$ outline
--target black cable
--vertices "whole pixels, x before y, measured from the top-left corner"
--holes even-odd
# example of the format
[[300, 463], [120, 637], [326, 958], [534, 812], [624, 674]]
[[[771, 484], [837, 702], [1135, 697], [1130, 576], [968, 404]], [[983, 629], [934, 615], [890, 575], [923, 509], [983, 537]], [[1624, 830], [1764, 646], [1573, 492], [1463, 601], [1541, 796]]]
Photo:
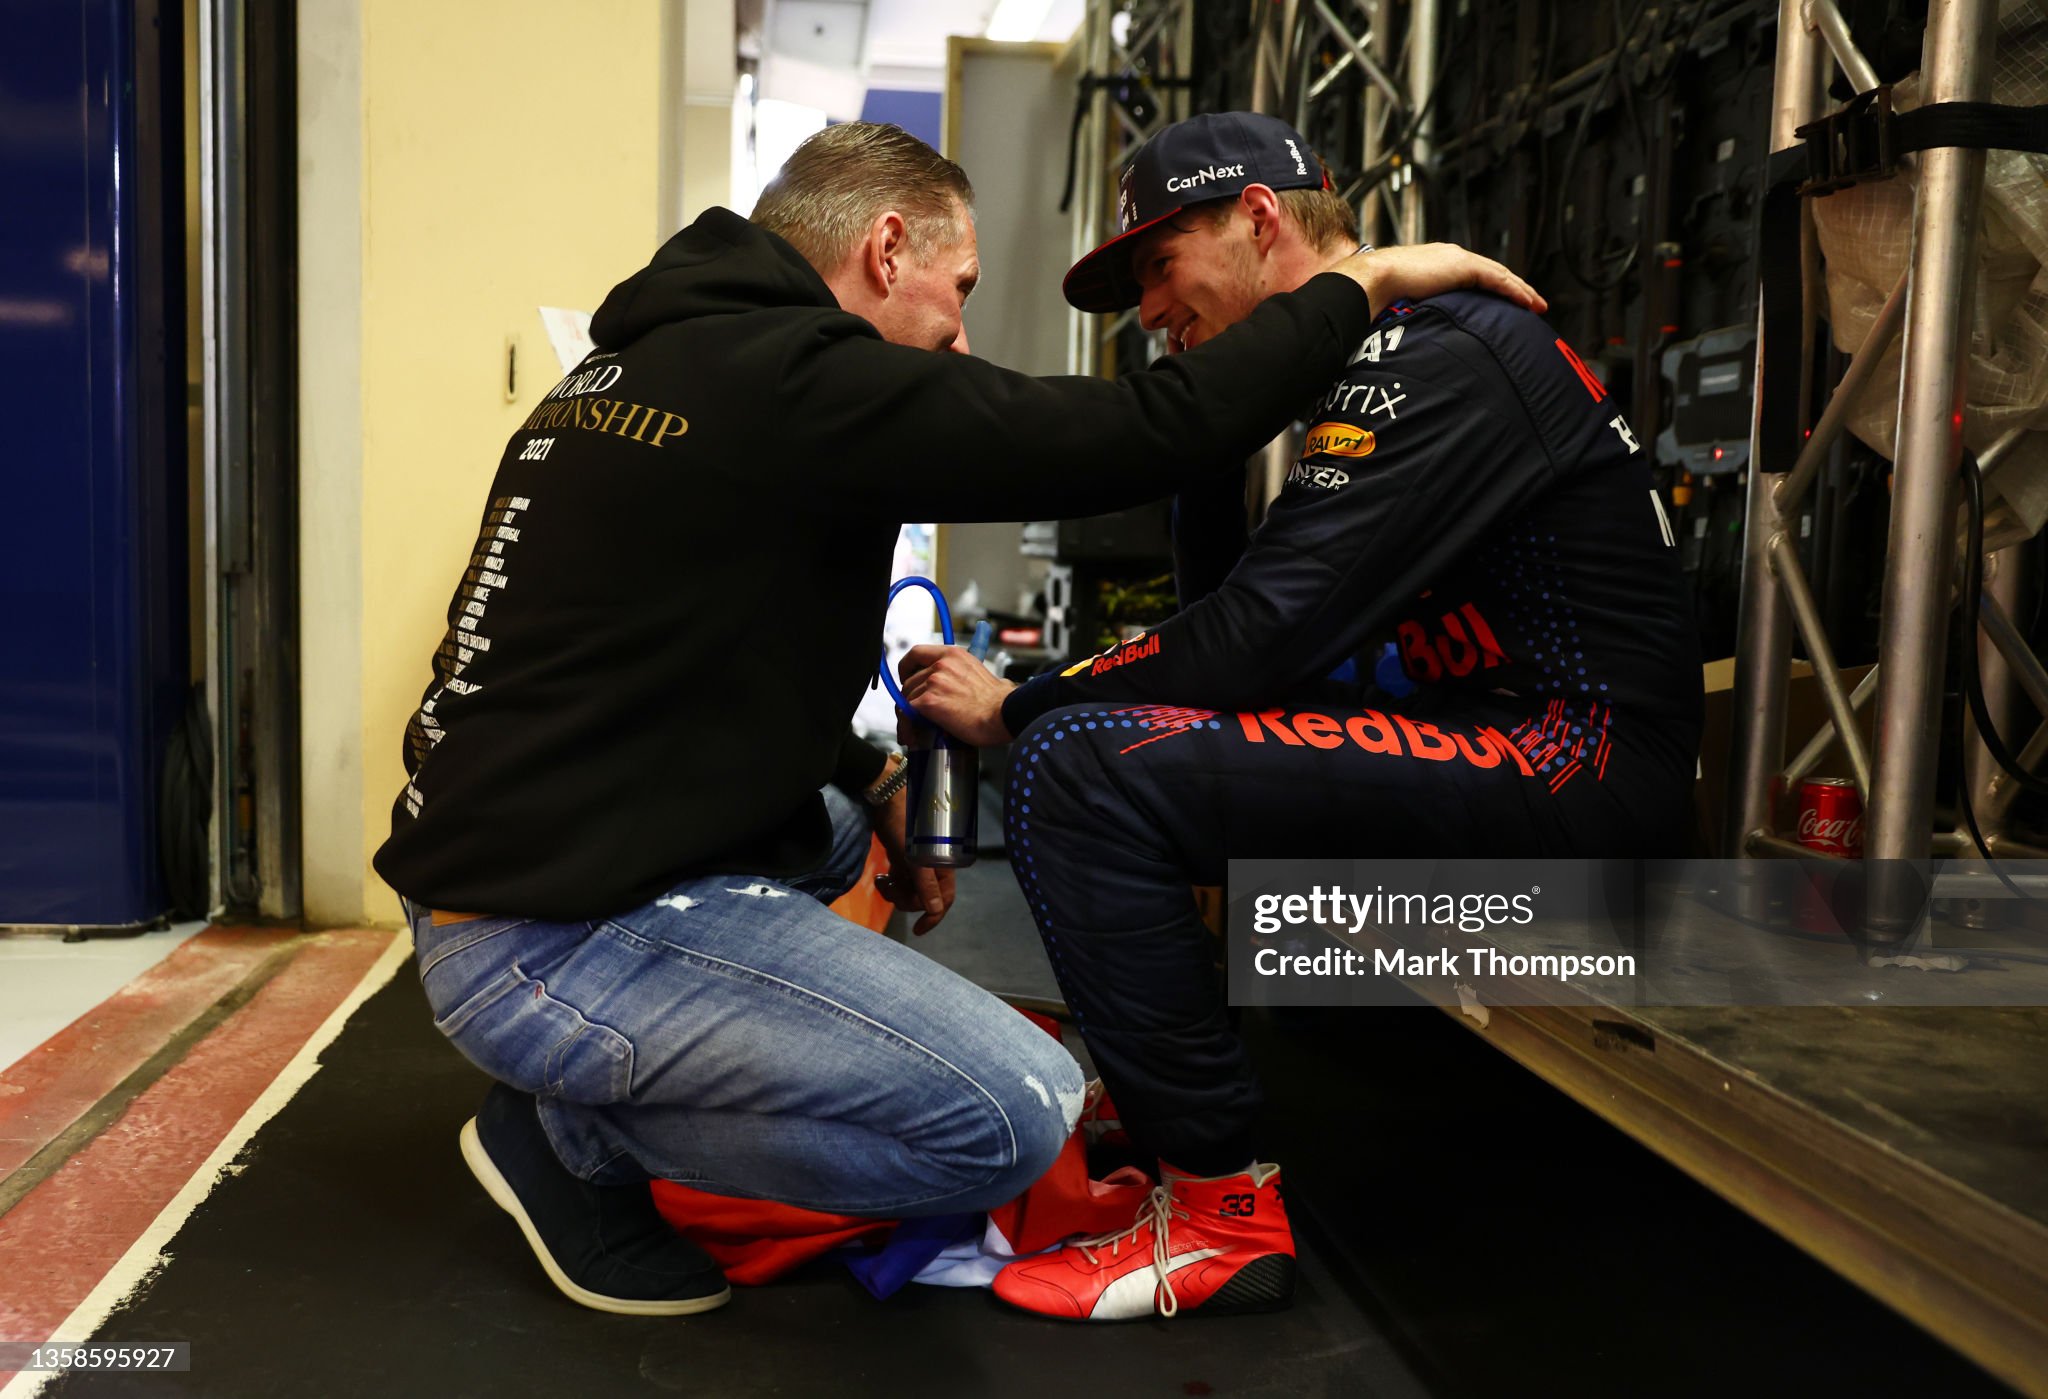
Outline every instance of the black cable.
[[[1988, 856], [1988, 848], [1975, 815], [1964, 735], [1959, 731], [1955, 750], [1958, 776], [1956, 802], [1958, 813], [1977, 853]], [[1958, 625], [1957, 632], [1961, 646], [1968, 650], [1972, 644], [1972, 637]], [[1969, 682], [1966, 669], [1963, 683], [1967, 690]]]
[[1161, 90], [1193, 88], [1195, 79], [1187, 77], [1153, 77], [1141, 71], [1107, 76], [1083, 73], [1077, 80], [1077, 100], [1069, 134], [1067, 166], [1059, 212], [1065, 214], [1070, 210], [1076, 177], [1080, 134], [1094, 95], [1098, 90], [1108, 90], [1112, 100], [1120, 104], [1143, 126], [1149, 119], [1139, 105]]
[[[1414, 171], [1416, 178], [1425, 178], [1431, 173], [1413, 157], [1413, 143], [1423, 124], [1433, 109], [1447, 79], [1453, 45], [1445, 45], [1440, 52], [1437, 70], [1433, 75], [1430, 89], [1421, 104], [1407, 120], [1392, 147], [1375, 165], [1360, 174], [1362, 184], [1361, 203], [1370, 198], [1382, 183], [1404, 163]], [[1468, 116], [1471, 105], [1468, 101]]]
[[[1548, 221], [1550, 202], [1543, 192], [1549, 188], [1548, 154], [1549, 142], [1545, 140], [1540, 121], [1536, 124], [1538, 165], [1535, 225], [1525, 250], [1527, 264], [1533, 268], [1544, 255], [1544, 237], [1549, 232]], [[1562, 4], [1554, 3], [1547, 7], [1549, 20], [1542, 57], [1540, 61], [1534, 91], [1541, 93], [1541, 105], [1547, 107], [1558, 16]]]
[[1079, 141], [1083, 124], [1089, 112], [1093, 95], [1100, 90], [1111, 90], [1113, 94], [1120, 79], [1084, 72], [1077, 81], [1077, 100], [1070, 128], [1067, 168], [1059, 210], [1061, 214], [1069, 213], [1076, 179]]
[[[1436, 101], [1450, 75], [1450, 54], [1456, 47], [1453, 42], [1438, 46], [1436, 57], [1436, 72], [1430, 75], [1430, 93], [1425, 96], [1401, 135], [1401, 144], [1407, 152], [1407, 162], [1415, 174], [1409, 177], [1419, 184], [1419, 195], [1425, 211], [1436, 180], [1436, 169], [1415, 160], [1415, 137], [1421, 133], [1421, 125], [1436, 108]], [[1479, 103], [1479, 83], [1476, 79], [1464, 103], [1464, 115], [1457, 125], [1466, 125]], [[1440, 213], [1448, 213], [1448, 209], [1439, 208]], [[1430, 219], [1425, 218], [1425, 227], [1430, 224]], [[1464, 168], [1460, 162], [1460, 175]]]
[[[1586, 290], [1602, 295], [1620, 286], [1636, 263], [1641, 241], [1632, 242], [1611, 275], [1589, 277], [1582, 268], [1577, 254], [1569, 245], [1566, 211], [1570, 206], [1571, 176], [1587, 136], [1594, 111], [1621, 67], [1628, 48], [1626, 34], [1641, 21], [1650, 0], [1638, 0], [1634, 19], [1624, 22], [1620, 12], [1620, 0], [1614, 0], [1616, 29], [1614, 50], [1601, 76], [1586, 99], [1557, 180], [1557, 228], [1565, 270]], [[1647, 145], [1638, 122], [1632, 122], [1640, 152], [1647, 158]], [[1624, 96], [1630, 111], [1634, 113], [1632, 86], [1624, 80]]]
[[[1957, 801], [1958, 811], [1981, 859], [2008, 891], [2020, 899], [2032, 902], [2048, 901], [2039, 895], [2029, 894], [2011, 881], [1990, 853], [1976, 819], [1966, 763], [1959, 763]], [[2035, 957], [2003, 951], [1995, 951], [1991, 955], [2003, 958], [2048, 964], [2048, 957]]]
[[1675, 88], [1680, 63], [1689, 51], [1697, 38], [1708, 7], [1707, 0], [1699, 0], [1692, 10], [1692, 18], [1684, 38], [1676, 45], [1672, 62], [1661, 80], [1653, 87], [1645, 91], [1642, 96], [1654, 98], [1663, 96]]
[[[1619, 88], [1631, 127], [1636, 135], [1639, 153], [1648, 161], [1648, 143], [1636, 99], [1635, 84], [1632, 78], [1624, 77]], [[1616, 26], [1617, 46], [1623, 45], [1623, 19], [1620, 0], [1611, 0], [1611, 9]], [[1617, 52], [1625, 54], [1625, 49], [1618, 47]]]
[[2031, 564], [2031, 571], [2034, 584], [2034, 601], [2022, 633], [2030, 637], [2037, 634], [2043, 614], [2044, 604], [2048, 604], [2048, 567], [2044, 567], [2042, 557], [2044, 541], [2043, 536], [2037, 534], [2027, 545], [2035, 556]]
[[[1967, 503], [1965, 574], [1960, 600], [1961, 662], [1965, 695], [1981, 743], [2000, 767], [2026, 790], [2048, 795], [2048, 781], [2027, 773], [2012, 754], [1993, 723], [1983, 689], [1977, 646], [1981, 621], [1980, 599], [1983, 583], [1983, 538], [1984, 506], [1981, 475], [1974, 454], [1965, 449], [1959, 465]], [[2042, 901], [2016, 886], [1992, 856], [1976, 820], [1966, 765], [1958, 774], [1958, 807], [1966, 828], [1985, 863], [2009, 892], [2023, 899]]]
[[1438, 81], [1413, 119], [1406, 125], [1393, 144], [1393, 148], [1359, 177], [1365, 182], [1362, 198], [1369, 197], [1387, 177], [1404, 164], [1421, 174], [1425, 170], [1413, 157], [1412, 144], [1433, 105], [1442, 80], [1441, 72]]
[[[1473, 40], [1481, 56], [1459, 124], [1463, 128], [1469, 130], [1478, 111], [1480, 98], [1484, 92], [1489, 74], [1487, 60], [1492, 48], [1486, 41], [1491, 38], [1489, 0], [1477, 0], [1472, 11]], [[1474, 241], [1471, 213], [1469, 166], [1465, 150], [1461, 150], [1456, 164], [1458, 201], [1462, 211], [1464, 235], [1460, 241], [1469, 248]]]
[[1983, 694], [1975, 644], [1981, 624], [1980, 596], [1983, 584], [1982, 536], [1984, 511], [1981, 474], [1972, 452], [1962, 453], [1961, 470], [1968, 508], [1966, 578], [1961, 601], [1965, 644], [1962, 656], [1969, 702], [1981, 738], [1994, 760], [2027, 790], [2048, 797], [2048, 781], [2025, 770], [1997, 732]]
[[1078, 148], [1082, 126], [1089, 110], [1091, 90], [1087, 75], [1083, 75], [1079, 85], [1079, 93], [1070, 129], [1066, 175], [1058, 211], [1063, 215], [1070, 211], [1077, 171]]

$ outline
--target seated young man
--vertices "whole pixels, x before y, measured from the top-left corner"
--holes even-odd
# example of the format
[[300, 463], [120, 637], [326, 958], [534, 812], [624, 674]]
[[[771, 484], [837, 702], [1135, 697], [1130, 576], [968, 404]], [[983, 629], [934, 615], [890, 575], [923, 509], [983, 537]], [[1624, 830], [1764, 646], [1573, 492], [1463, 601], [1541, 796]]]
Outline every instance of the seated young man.
[[[905, 664], [913, 706], [954, 733], [983, 744], [1016, 737], [1006, 799], [1010, 857], [1087, 1044], [1134, 1140], [1160, 1158], [1164, 1185], [1128, 1232], [1014, 1264], [996, 1281], [999, 1296], [1036, 1312], [1086, 1319], [1279, 1307], [1291, 1298], [1295, 1259], [1275, 1165], [1256, 1160], [1257, 1082], [1236, 1033], [1189, 886], [1222, 884], [1227, 856], [1649, 856], [1683, 852], [1701, 711], [1698, 651], [1668, 522], [1650, 481], [1647, 453], [1605, 388], [1537, 315], [1483, 294], [1452, 293], [1382, 313], [1335, 384], [1304, 385], [1306, 444], [1265, 520], [1246, 542], [1234, 494], [1206, 518], [1237, 521], [1237, 544], [1193, 546], [1198, 502], [1183, 498], [1176, 525], [1183, 609], [1143, 637], [1012, 689], [955, 649], [921, 648]], [[1135, 305], [1176, 351], [1199, 344], [1357, 248], [1355, 222], [1298, 132], [1269, 117], [1222, 113], [1167, 128], [1139, 153], [1122, 181], [1121, 234], [1076, 265], [1065, 283], [1072, 304], [1098, 313]], [[1333, 707], [1325, 676], [1389, 635], [1416, 690], [1396, 708]]]

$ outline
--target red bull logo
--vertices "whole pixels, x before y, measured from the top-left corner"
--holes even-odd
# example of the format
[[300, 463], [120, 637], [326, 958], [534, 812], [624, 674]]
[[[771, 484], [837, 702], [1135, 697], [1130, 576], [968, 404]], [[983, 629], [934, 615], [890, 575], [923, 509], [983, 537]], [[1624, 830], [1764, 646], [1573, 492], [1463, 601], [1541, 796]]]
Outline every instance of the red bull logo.
[[1433, 630], [1417, 619], [1402, 620], [1396, 630], [1403, 661], [1410, 676], [1425, 682], [1436, 682], [1447, 676], [1460, 679], [1480, 669], [1490, 669], [1504, 664], [1509, 659], [1483, 616], [1469, 601], [1456, 610], [1443, 613]]
[[1440, 762], [1463, 760], [1480, 769], [1492, 769], [1506, 760], [1526, 778], [1536, 774], [1522, 752], [1506, 736], [1492, 726], [1480, 725], [1471, 734], [1398, 715], [1367, 709], [1341, 719], [1325, 714], [1303, 712], [1290, 715], [1283, 709], [1236, 714], [1247, 743], [1278, 742], [1286, 746], [1306, 746], [1330, 751], [1349, 744], [1369, 752]]
[[1099, 676], [1120, 666], [1159, 654], [1162, 639], [1155, 633], [1134, 638], [1118, 647], [1069, 667], [1062, 672], [1062, 676], [1073, 676], [1085, 670], [1090, 676]]
[[1143, 637], [1134, 639], [1115, 651], [1106, 653], [1096, 658], [1090, 670], [1090, 675], [1100, 675], [1119, 666], [1159, 654], [1161, 639], [1156, 633]]

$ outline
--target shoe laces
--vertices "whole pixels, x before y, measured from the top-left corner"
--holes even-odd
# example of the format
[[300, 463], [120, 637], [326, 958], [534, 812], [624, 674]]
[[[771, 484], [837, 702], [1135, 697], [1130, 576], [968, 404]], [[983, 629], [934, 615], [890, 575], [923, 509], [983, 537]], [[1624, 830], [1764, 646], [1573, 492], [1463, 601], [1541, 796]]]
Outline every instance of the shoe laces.
[[1155, 1186], [1130, 1228], [1078, 1241], [1075, 1245], [1092, 1266], [1100, 1263], [1095, 1250], [1108, 1247], [1112, 1257], [1118, 1256], [1123, 1242], [1129, 1240], [1135, 1248], [1138, 1234], [1149, 1226], [1152, 1230], [1153, 1265], [1157, 1278], [1155, 1289], [1155, 1308], [1161, 1316], [1170, 1318], [1177, 1314], [1178, 1300], [1171, 1283], [1169, 1234], [1172, 1217], [1191, 1218], [1190, 1214], [1176, 1202], [1168, 1185]]

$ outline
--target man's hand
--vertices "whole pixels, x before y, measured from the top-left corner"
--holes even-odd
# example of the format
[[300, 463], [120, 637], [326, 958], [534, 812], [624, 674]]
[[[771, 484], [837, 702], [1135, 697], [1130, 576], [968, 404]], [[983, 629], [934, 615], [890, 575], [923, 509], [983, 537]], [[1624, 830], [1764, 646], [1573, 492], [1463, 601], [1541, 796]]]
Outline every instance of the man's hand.
[[901, 688], [912, 709], [953, 736], [978, 747], [1006, 743], [1012, 737], [1002, 723], [1001, 704], [1015, 685], [997, 678], [964, 648], [926, 645], [911, 648], [899, 667]]
[[950, 909], [956, 898], [954, 870], [934, 869], [912, 865], [907, 856], [908, 792], [899, 790], [888, 802], [870, 810], [870, 822], [888, 857], [889, 870], [876, 876], [877, 889], [901, 911], [922, 913], [912, 931], [920, 937], [938, 925]]
[[1399, 300], [1419, 301], [1438, 294], [1467, 287], [1496, 294], [1540, 315], [1547, 310], [1547, 302], [1528, 283], [1500, 263], [1450, 243], [1429, 243], [1358, 252], [1329, 269], [1352, 278], [1366, 290], [1375, 315]]

